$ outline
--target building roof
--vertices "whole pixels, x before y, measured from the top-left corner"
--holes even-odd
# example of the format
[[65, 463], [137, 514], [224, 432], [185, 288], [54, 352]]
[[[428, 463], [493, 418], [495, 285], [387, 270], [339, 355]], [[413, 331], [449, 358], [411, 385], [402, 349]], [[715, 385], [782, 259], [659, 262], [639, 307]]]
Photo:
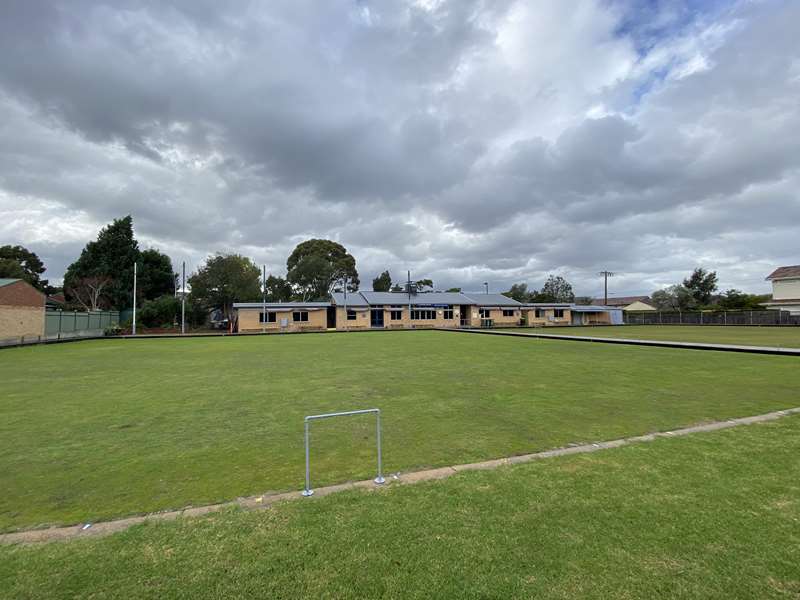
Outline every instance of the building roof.
[[[408, 306], [410, 300], [411, 306], [466, 305], [506, 307], [518, 307], [523, 306], [518, 302], [501, 294], [462, 293], [458, 292], [420, 292], [409, 296], [407, 292], [388, 292], [361, 291], [348, 293], [346, 302], [347, 306], [374, 306], [397, 305]], [[335, 291], [332, 295], [333, 304], [341, 306], [345, 304], [344, 293]]]
[[22, 279], [14, 278], [0, 278], [0, 287], [6, 286], [16, 282], [23, 281]]
[[538, 303], [526, 303], [521, 306], [535, 308], [568, 308], [572, 306], [572, 303], [542, 302]]
[[623, 309], [619, 306], [615, 306], [605, 305], [606, 306], [597, 305], [591, 304], [593, 305], [573, 305], [569, 307], [572, 312], [581, 312], [585, 313], [596, 312], [601, 312], [620, 311]]
[[768, 276], [767, 275], [766, 280], [770, 280], [792, 278], [800, 278], [800, 265], [796, 265], [792, 266], [783, 266], [776, 269]]
[[608, 306], [612, 307], [627, 306], [636, 302], [640, 302], [653, 306], [650, 297], [645, 295], [645, 296], [610, 297], [606, 303], [604, 298], [597, 298], [593, 299], [591, 304], [597, 306]]
[[364, 307], [369, 305], [360, 292], [348, 292], [345, 301], [345, 294], [342, 292], [333, 292], [331, 295], [333, 304], [339, 306], [343, 306], [345, 305], [355, 307]]
[[288, 309], [286, 310], [308, 308], [326, 308], [331, 306], [331, 303], [327, 302], [285, 302], [271, 303], [251, 302], [249, 303], [234, 303], [232, 308], [259, 309], [265, 307], [269, 310]]
[[461, 295], [471, 300], [473, 302], [462, 302], [462, 304], [474, 304], [480, 306], [494, 306], [517, 307], [522, 307], [521, 303], [502, 294], [465, 293]]
[[[412, 305], [423, 305], [427, 306], [439, 304], [447, 305], [468, 304], [473, 304], [463, 294], [450, 292], [419, 292], [410, 296]], [[369, 305], [408, 305], [409, 301], [409, 295], [405, 292], [385, 292], [364, 291], [359, 292]]]

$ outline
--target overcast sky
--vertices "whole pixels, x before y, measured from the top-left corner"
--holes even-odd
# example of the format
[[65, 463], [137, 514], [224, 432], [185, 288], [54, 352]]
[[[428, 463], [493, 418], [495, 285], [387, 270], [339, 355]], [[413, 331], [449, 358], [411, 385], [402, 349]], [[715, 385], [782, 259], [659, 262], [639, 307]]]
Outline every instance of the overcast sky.
[[241, 252], [280, 275], [294, 245], [310, 237], [327, 237], [343, 243], [355, 256], [363, 285], [387, 267], [398, 280], [410, 268], [415, 278], [431, 277], [438, 286], [477, 289], [487, 280], [494, 292], [523, 281], [538, 289], [549, 272], [564, 275], [582, 296], [602, 292], [601, 269], [616, 271], [610, 290], [618, 294], [648, 293], [684, 278], [696, 265], [718, 270], [721, 285], [759, 293], [770, 289], [763, 279], [775, 266], [800, 263], [800, 1], [621, 0], [420, 0], [409, 2], [338, 0], [131, 2], [7, 0], [0, 4], [0, 243], [20, 243], [39, 253], [56, 281], [103, 224], [130, 213], [142, 247], [157, 247], [192, 270], [209, 254], [221, 251]]

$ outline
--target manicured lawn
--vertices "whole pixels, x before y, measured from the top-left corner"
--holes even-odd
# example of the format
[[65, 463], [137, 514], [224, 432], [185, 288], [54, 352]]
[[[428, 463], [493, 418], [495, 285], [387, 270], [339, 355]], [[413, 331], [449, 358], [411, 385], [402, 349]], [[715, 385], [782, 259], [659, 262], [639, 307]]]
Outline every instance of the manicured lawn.
[[410, 486], [393, 486], [375, 493], [348, 492], [322, 498], [287, 502], [266, 511], [217, 514], [202, 518], [141, 525], [111, 537], [50, 544], [0, 548], [0, 587], [9, 598], [360, 598], [383, 597], [426, 598], [717, 598], [798, 598], [800, 588], [800, 416], [776, 422], [653, 442], [585, 455], [557, 458], [492, 471], [463, 473], [449, 479]]
[[800, 327], [703, 326], [657, 325], [623, 325], [625, 326], [542, 328], [535, 329], [537, 333], [554, 333], [562, 335], [576, 335], [594, 337], [624, 338], [648, 340], [692, 342], [761, 346], [770, 346], [794, 348], [800, 347]]
[[[613, 438], [710, 420], [755, 414], [798, 405], [800, 363], [794, 358], [601, 345], [440, 332], [414, 331], [200, 339], [108, 340], [4, 350], [0, 352], [0, 528], [5, 530], [90, 521], [231, 499], [240, 496], [303, 487], [303, 415], [347, 409], [377, 407], [383, 410], [385, 471], [389, 472], [468, 462], [581, 442]], [[313, 424], [312, 479], [316, 486], [374, 476], [374, 421], [366, 416]]]

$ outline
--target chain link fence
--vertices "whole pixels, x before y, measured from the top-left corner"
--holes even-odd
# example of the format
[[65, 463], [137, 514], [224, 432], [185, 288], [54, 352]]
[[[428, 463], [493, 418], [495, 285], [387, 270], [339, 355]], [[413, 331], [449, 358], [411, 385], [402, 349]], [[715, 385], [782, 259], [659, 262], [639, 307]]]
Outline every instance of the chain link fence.
[[800, 315], [793, 315], [785, 311], [773, 310], [741, 310], [739, 311], [666, 311], [630, 312], [624, 313], [624, 323], [631, 325], [727, 325], [750, 326], [800, 326]]

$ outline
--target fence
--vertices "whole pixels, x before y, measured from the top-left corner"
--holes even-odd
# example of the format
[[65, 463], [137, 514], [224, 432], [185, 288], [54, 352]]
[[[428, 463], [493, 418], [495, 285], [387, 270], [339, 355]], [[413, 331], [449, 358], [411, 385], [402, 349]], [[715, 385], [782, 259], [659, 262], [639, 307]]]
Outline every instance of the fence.
[[119, 324], [119, 311], [100, 311], [88, 312], [66, 311], [45, 311], [45, 325], [43, 335], [34, 335], [21, 337], [5, 338], [0, 341], [0, 346], [10, 346], [34, 344], [49, 341], [77, 338], [102, 337], [106, 328]]
[[800, 315], [793, 315], [785, 311], [775, 310], [760, 310], [752, 311], [742, 310], [740, 311], [696, 311], [692, 312], [670, 311], [628, 312], [624, 313], [624, 323], [631, 325], [719, 325], [758, 326], [800, 326]]

